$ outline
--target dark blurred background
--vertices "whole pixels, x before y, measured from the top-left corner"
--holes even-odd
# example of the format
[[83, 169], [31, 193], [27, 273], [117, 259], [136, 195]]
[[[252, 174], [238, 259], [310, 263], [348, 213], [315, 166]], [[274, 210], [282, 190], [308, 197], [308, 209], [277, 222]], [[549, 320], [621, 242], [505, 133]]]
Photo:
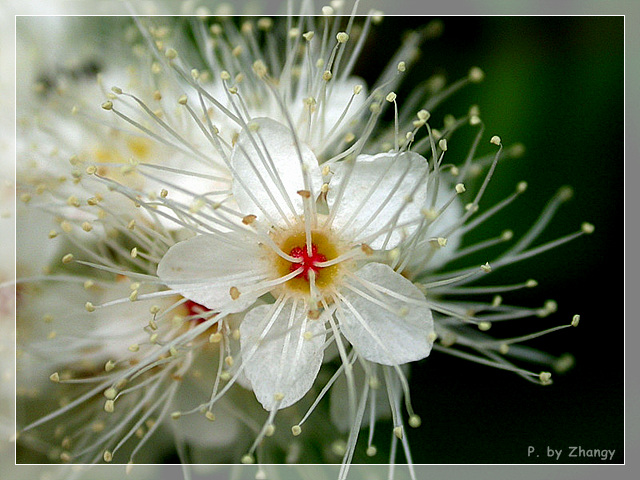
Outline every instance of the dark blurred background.
[[[525, 156], [501, 162], [481, 205], [490, 206], [511, 193], [519, 180], [528, 181], [528, 191], [513, 205], [465, 239], [470, 243], [495, 236], [508, 227], [517, 235], [525, 232], [557, 190], [565, 184], [574, 187], [574, 198], [562, 206], [536, 245], [578, 230], [583, 220], [595, 224], [595, 233], [528, 260], [496, 271], [487, 277], [487, 284], [519, 283], [534, 277], [539, 287], [502, 295], [506, 304], [537, 307], [550, 298], [558, 302], [558, 312], [546, 318], [531, 318], [494, 326], [489, 333], [501, 338], [568, 324], [575, 313], [582, 315], [579, 327], [560, 331], [526, 344], [557, 355], [570, 351], [577, 358], [575, 368], [563, 375], [554, 375], [554, 385], [544, 387], [532, 384], [511, 373], [475, 364], [436, 352], [413, 368], [412, 389], [414, 406], [424, 421], [421, 429], [408, 431], [415, 463], [606, 463], [599, 458], [568, 458], [569, 447], [616, 450], [613, 463], [624, 462], [624, 293], [623, 289], [624, 183], [624, 25], [622, 17], [584, 17], [443, 17], [444, 34], [424, 44], [420, 61], [409, 73], [398, 100], [416, 84], [435, 73], [445, 74], [449, 83], [465, 76], [471, 66], [480, 66], [487, 75], [482, 83], [468, 86], [433, 113], [434, 127], [444, 114], [464, 115], [471, 104], [478, 104], [487, 129], [481, 152], [493, 152], [488, 142], [493, 134], [500, 135], [505, 145], [520, 142], [526, 146]], [[425, 17], [387, 17], [375, 30], [357, 73], [369, 81], [375, 78], [401, 42], [401, 31], [419, 27], [433, 19]], [[500, 246], [470, 260], [484, 263], [500, 253]], [[545, 448], [564, 449], [560, 462], [547, 458]], [[526, 455], [528, 446], [534, 446], [539, 457]], [[379, 435], [378, 443], [381, 447], [387, 435]], [[525, 365], [538, 372], [541, 367]]]

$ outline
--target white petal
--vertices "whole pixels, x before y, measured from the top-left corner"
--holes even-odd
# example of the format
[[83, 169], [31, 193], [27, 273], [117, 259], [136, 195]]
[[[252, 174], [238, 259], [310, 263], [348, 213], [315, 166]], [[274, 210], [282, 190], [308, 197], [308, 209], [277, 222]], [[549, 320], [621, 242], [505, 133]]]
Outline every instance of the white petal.
[[[359, 122], [361, 115], [355, 116], [368, 97], [365, 80], [357, 77], [349, 77], [344, 79], [337, 78], [331, 82], [330, 88], [324, 103], [318, 106], [320, 112], [318, 117], [314, 122], [312, 130], [310, 143], [315, 152], [321, 151], [327, 147], [328, 136], [331, 132], [331, 139], [341, 138], [348, 129], [353, 127], [354, 119]], [[303, 121], [308, 121], [308, 109], [300, 109], [304, 116]], [[362, 90], [358, 95], [354, 95], [354, 88], [358, 85], [362, 86]], [[302, 97], [299, 101], [300, 105], [304, 105]], [[350, 101], [350, 105], [347, 110]]]
[[425, 358], [431, 351], [432, 343], [428, 337], [434, 330], [433, 319], [423, 295], [414, 284], [394, 271], [389, 266], [378, 263], [369, 263], [356, 272], [355, 276], [372, 285], [368, 287], [355, 280], [351, 283], [361, 294], [344, 287], [342, 293], [349, 305], [344, 302], [340, 302], [339, 314], [340, 324], [343, 334], [356, 349], [360, 355], [369, 360], [386, 365], [397, 365]]
[[[373, 156], [361, 155], [356, 160], [351, 173], [351, 164], [345, 162], [334, 165], [334, 175], [331, 181], [327, 199], [330, 209], [335, 216], [333, 224], [355, 243], [363, 242], [375, 249], [393, 249], [407, 236], [416, 229], [417, 225], [394, 228], [389, 237], [389, 229], [393, 226], [420, 219], [421, 211], [426, 199], [426, 177], [428, 168], [426, 159], [413, 152], [406, 152], [399, 154], [390, 152]], [[344, 193], [340, 196], [340, 189], [344, 189]]]
[[[287, 126], [266, 118], [252, 119], [249, 127], [244, 129], [240, 134], [231, 155], [231, 164], [235, 171], [232, 189], [240, 210], [246, 214], [254, 214], [260, 219], [270, 220], [274, 223], [281, 224], [284, 218], [291, 218], [303, 212], [302, 197], [296, 192], [309, 189], [315, 197], [319, 192], [321, 184], [321, 174], [317, 159], [309, 147], [300, 141], [296, 143], [293, 133]], [[307, 172], [307, 184], [303, 173], [303, 165]]]
[[[261, 248], [255, 240], [236, 234], [225, 234], [223, 235], [200, 235], [176, 244], [169, 249], [158, 265], [157, 274], [165, 284], [185, 297], [214, 311], [225, 310], [230, 313], [242, 311], [256, 300], [263, 292], [250, 292], [260, 280], [266, 276], [266, 266]], [[241, 295], [236, 299], [232, 299], [231, 290], [234, 286]]]
[[[432, 271], [436, 270], [455, 258], [461, 243], [462, 235], [456, 231], [450, 234], [448, 233], [465, 214], [461, 199], [457, 196], [446, 209], [429, 227], [421, 241], [417, 243], [407, 268], [410, 273], [415, 273], [427, 270]], [[441, 181], [439, 187], [434, 210], [440, 210], [451, 198], [454, 194], [450, 187]], [[430, 240], [441, 237], [446, 238], [447, 242], [444, 247], [439, 247], [437, 243]], [[428, 192], [427, 208], [431, 207], [432, 194]]]
[[257, 398], [266, 410], [272, 411], [276, 407], [279, 396], [283, 396], [279, 408], [284, 408], [293, 404], [303, 397], [312, 386], [322, 363], [325, 332], [323, 317], [314, 321], [306, 318], [306, 311], [299, 302], [292, 321], [293, 303], [287, 303], [280, 312], [276, 311], [277, 317], [273, 318], [273, 305], [265, 305], [256, 307], [247, 314], [240, 327], [242, 358], [246, 374], [252, 385]]
[[[330, 95], [327, 101], [323, 118], [324, 124], [323, 126], [325, 134], [328, 134], [331, 130], [335, 128], [338, 121], [343, 114], [353, 95], [353, 100], [336, 131], [340, 132], [349, 127], [353, 116], [362, 106], [365, 102], [368, 96], [365, 86], [366, 82], [362, 79], [358, 77], [349, 77], [344, 79], [336, 79], [336, 82], [331, 86]], [[358, 95], [354, 95], [354, 88], [358, 85], [363, 88]]]

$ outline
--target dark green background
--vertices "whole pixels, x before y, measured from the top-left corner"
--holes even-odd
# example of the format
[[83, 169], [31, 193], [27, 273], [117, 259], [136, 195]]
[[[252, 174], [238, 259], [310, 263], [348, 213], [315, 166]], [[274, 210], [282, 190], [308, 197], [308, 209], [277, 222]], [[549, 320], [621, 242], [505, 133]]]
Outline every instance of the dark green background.
[[[485, 153], [491, 151], [488, 139], [498, 133], [506, 145], [521, 141], [526, 147], [526, 156], [501, 163], [482, 202], [486, 208], [511, 193], [517, 181], [526, 180], [530, 188], [516, 203], [467, 239], [471, 242], [496, 235], [507, 227], [522, 235], [560, 186], [571, 185], [576, 192], [572, 200], [563, 205], [538, 243], [544, 242], [578, 230], [583, 220], [595, 224], [595, 233], [534, 258], [494, 272], [486, 283], [517, 283], [533, 277], [541, 284], [535, 289], [503, 295], [505, 304], [536, 306], [551, 298], [560, 304], [557, 313], [545, 319], [524, 319], [516, 325], [493, 326], [492, 335], [508, 336], [568, 323], [576, 312], [582, 316], [578, 329], [568, 329], [528, 343], [555, 354], [573, 352], [578, 364], [567, 375], [554, 375], [555, 383], [547, 387], [533, 385], [515, 375], [436, 353], [413, 368], [412, 387], [414, 406], [423, 419], [423, 427], [409, 432], [415, 463], [557, 463], [546, 458], [546, 446], [565, 450], [561, 463], [600, 463], [600, 459], [572, 459], [565, 456], [570, 446], [617, 450], [613, 462], [623, 463], [624, 379], [623, 241], [624, 123], [624, 23], [621, 17], [443, 17], [444, 33], [440, 38], [425, 43], [421, 60], [409, 73], [405, 85], [415, 84], [435, 73], [444, 73], [450, 82], [464, 76], [471, 65], [480, 66], [486, 73], [485, 82], [467, 87], [434, 113], [434, 122], [445, 113], [463, 115], [471, 104], [479, 104], [486, 127]], [[401, 42], [399, 31], [428, 23], [429, 17], [388, 17], [375, 31], [358, 73], [368, 80], [374, 77]], [[500, 252], [500, 247], [474, 258], [481, 263]], [[535, 446], [540, 457], [527, 457], [528, 445]]]

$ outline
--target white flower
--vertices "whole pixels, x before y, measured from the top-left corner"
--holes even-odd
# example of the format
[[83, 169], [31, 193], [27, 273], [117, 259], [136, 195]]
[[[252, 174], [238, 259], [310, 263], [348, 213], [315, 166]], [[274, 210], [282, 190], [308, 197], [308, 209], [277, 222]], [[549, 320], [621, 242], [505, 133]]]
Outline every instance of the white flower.
[[[504, 305], [500, 296], [489, 302], [462, 301], [461, 296], [531, 287], [532, 281], [501, 287], [464, 286], [499, 267], [531, 257], [592, 230], [588, 224], [579, 232], [538, 247], [532, 245], [568, 192], [563, 189], [525, 236], [493, 262], [442, 272], [444, 265], [512, 238], [511, 231], [467, 247], [463, 237], [524, 192], [525, 184], [491, 209], [479, 204], [499, 159], [518, 155], [518, 146], [504, 149], [498, 136], [492, 138], [494, 152], [482, 155], [484, 126], [476, 107], [457, 118], [447, 115], [440, 129], [431, 128], [429, 111], [462, 86], [482, 79], [479, 68], [447, 88], [436, 78], [410, 98], [407, 112], [399, 113], [395, 88], [427, 32], [412, 34], [375, 84], [366, 89], [351, 73], [373, 19], [363, 19], [360, 31], [349, 22], [344, 32], [328, 14], [320, 20], [302, 16], [296, 26], [282, 32], [271, 18], [237, 24], [192, 18], [188, 35], [167, 19], [137, 19], [137, 28], [114, 36], [115, 61], [106, 61], [95, 87], [75, 70], [56, 70], [52, 89], [41, 83], [40, 97], [21, 96], [19, 190], [26, 209], [38, 215], [23, 217], [19, 239], [34, 236], [19, 249], [22, 294], [18, 308], [25, 383], [34, 375], [54, 381], [20, 397], [22, 434], [49, 448], [50, 458], [76, 462], [145, 461], [167, 445], [155, 434], [170, 428], [180, 448], [186, 443], [195, 461], [278, 462], [283, 451], [288, 462], [309, 461], [304, 442], [317, 442], [320, 462], [342, 457], [341, 480], [352, 462], [361, 427], [370, 427], [366, 455], [376, 456], [373, 434], [378, 417], [390, 415], [393, 426], [389, 462], [394, 463], [399, 441], [410, 465], [411, 455], [403, 425], [420, 426], [409, 396], [408, 363], [427, 357], [433, 349], [510, 370], [538, 383], [550, 384], [550, 374], [520, 369], [509, 358], [533, 360], [560, 368], [559, 359], [516, 344], [546, 332], [499, 340], [484, 334], [492, 322], [552, 314], [554, 303], [535, 309]], [[448, 152], [462, 127], [476, 131], [476, 138], [461, 162]], [[26, 409], [31, 392], [50, 413]], [[56, 424], [77, 431], [73, 438], [56, 436]], [[393, 127], [380, 126], [386, 108], [393, 109]], [[333, 427], [322, 414], [327, 393]], [[478, 189], [464, 186], [486, 170]], [[70, 321], [53, 329], [53, 323], [67, 312]], [[334, 443], [338, 431], [348, 434]]]
[[[371, 156], [362, 155], [353, 160], [331, 165], [324, 185], [320, 167], [311, 150], [296, 138], [288, 128], [268, 119], [254, 119], [241, 134], [231, 155], [234, 178], [234, 195], [243, 218], [251, 217], [250, 225], [231, 232], [210, 232], [172, 246], [158, 265], [158, 275], [165, 283], [185, 297], [223, 314], [246, 309], [265, 293], [271, 293], [277, 301], [272, 305], [262, 305], [250, 310], [240, 327], [244, 369], [258, 398], [267, 410], [285, 408], [300, 399], [311, 386], [321, 364], [327, 330], [337, 342], [342, 333], [362, 358], [387, 365], [399, 365], [426, 357], [431, 349], [430, 334], [434, 333], [431, 313], [421, 292], [410, 282], [383, 263], [388, 256], [384, 251], [394, 249], [414, 232], [423, 217], [421, 210], [427, 199], [428, 164], [424, 158], [412, 152], [393, 152]], [[326, 194], [326, 204], [316, 202]]]

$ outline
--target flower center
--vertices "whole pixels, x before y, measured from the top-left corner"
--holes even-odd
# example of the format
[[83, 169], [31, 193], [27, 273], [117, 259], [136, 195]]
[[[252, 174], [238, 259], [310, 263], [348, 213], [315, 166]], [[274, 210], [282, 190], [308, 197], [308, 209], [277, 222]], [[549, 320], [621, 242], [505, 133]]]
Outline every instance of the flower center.
[[327, 260], [326, 256], [318, 252], [318, 246], [312, 243], [312, 253], [309, 255], [306, 243], [303, 247], [294, 247], [289, 254], [291, 257], [303, 259], [301, 263], [291, 263], [290, 270], [292, 273], [302, 267], [302, 271], [298, 274], [296, 278], [302, 276], [307, 281], [309, 281], [309, 271], [311, 270], [317, 274], [322, 267], [318, 266], [317, 263], [324, 262]]
[[[188, 315], [191, 316], [201, 315], [210, 311], [207, 308], [191, 300], [187, 299], [184, 305], [188, 311]], [[200, 324], [203, 320], [199, 318], [195, 320]]]
[[275, 272], [278, 277], [284, 277], [298, 270], [301, 270], [295, 277], [290, 279], [280, 287], [285, 289], [287, 293], [296, 296], [309, 296], [311, 289], [311, 272], [314, 272], [314, 286], [322, 293], [331, 289], [342, 275], [343, 266], [339, 264], [324, 266], [318, 264], [336, 259], [344, 251], [344, 247], [334, 236], [332, 232], [328, 231], [315, 230], [311, 232], [311, 253], [308, 252], [306, 237], [303, 224], [299, 227], [286, 231], [278, 232], [274, 237], [275, 242], [283, 252], [300, 261], [293, 262], [275, 254], [272, 255]]

